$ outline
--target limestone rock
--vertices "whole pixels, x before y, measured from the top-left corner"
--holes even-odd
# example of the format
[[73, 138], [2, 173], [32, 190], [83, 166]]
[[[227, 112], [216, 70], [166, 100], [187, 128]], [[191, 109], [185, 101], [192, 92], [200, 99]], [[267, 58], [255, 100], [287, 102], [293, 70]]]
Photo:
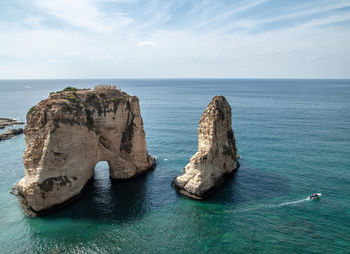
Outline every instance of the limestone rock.
[[176, 188], [180, 193], [195, 199], [201, 199], [205, 197], [216, 187], [220, 186], [223, 181], [225, 176], [238, 168], [238, 155], [233, 131], [231, 125], [231, 109], [226, 99], [222, 96], [215, 96], [204, 112], [199, 122], [198, 135], [198, 152], [191, 158], [189, 163], [185, 166], [183, 174], [175, 178], [174, 183]]
[[93, 178], [95, 165], [100, 161], [108, 161], [110, 177], [116, 179], [129, 179], [145, 172], [149, 169], [153, 169], [155, 164], [154, 160], [147, 152], [144, 128], [140, 112], [139, 101], [136, 96], [130, 96], [120, 90], [111, 87], [104, 89], [89, 89], [79, 90], [72, 88], [55, 93], [51, 93], [48, 99], [42, 101], [28, 111], [27, 121], [24, 131], [25, 135], [26, 147], [23, 158], [25, 170], [25, 175], [14, 188], [12, 192], [17, 193], [26, 209], [36, 214], [43, 213], [62, 204], [79, 195], [89, 179]]

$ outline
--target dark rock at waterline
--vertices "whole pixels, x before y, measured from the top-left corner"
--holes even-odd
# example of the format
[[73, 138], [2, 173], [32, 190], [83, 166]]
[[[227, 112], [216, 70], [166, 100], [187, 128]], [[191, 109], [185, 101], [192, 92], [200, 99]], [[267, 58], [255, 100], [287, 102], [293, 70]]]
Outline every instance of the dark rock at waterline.
[[5, 132], [1, 134], [0, 135], [0, 141], [3, 140], [9, 139], [15, 136], [23, 133], [23, 129], [21, 128], [17, 128], [19, 129], [9, 129]]

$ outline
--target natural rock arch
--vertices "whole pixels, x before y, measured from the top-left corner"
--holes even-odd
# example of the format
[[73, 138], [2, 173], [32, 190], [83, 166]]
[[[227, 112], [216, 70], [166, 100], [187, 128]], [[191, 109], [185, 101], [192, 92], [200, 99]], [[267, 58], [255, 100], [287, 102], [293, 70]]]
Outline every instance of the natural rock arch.
[[96, 164], [101, 161], [107, 161], [109, 165], [110, 177], [116, 179], [129, 179], [154, 168], [154, 159], [148, 154], [138, 98], [129, 95], [115, 88], [91, 89], [79, 90], [72, 88], [59, 92], [50, 94], [49, 98], [40, 102], [28, 112], [25, 130], [26, 149], [23, 158], [25, 169], [25, 175], [14, 188], [14, 192], [18, 194], [26, 210], [32, 215], [43, 213], [69, 201], [81, 193], [87, 182], [93, 177]]

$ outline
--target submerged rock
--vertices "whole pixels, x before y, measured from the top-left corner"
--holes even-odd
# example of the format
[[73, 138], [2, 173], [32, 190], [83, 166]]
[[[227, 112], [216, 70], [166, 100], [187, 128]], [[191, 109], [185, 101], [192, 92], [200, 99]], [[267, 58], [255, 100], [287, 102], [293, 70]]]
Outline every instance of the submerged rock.
[[231, 125], [231, 108], [224, 96], [215, 96], [204, 112], [199, 123], [198, 134], [198, 152], [191, 158], [189, 163], [185, 166], [183, 175], [176, 177], [174, 181], [175, 187], [180, 193], [195, 199], [200, 199], [204, 198], [215, 188], [221, 185], [225, 176], [238, 168], [238, 155], [233, 131]]
[[23, 133], [23, 129], [21, 128], [17, 128], [19, 129], [9, 129], [5, 132], [1, 134], [0, 135], [0, 141], [3, 140], [9, 139], [15, 136], [16, 135], [22, 134]]
[[23, 158], [25, 170], [25, 175], [11, 191], [18, 195], [25, 208], [31, 215], [43, 213], [66, 203], [80, 194], [87, 183], [94, 175], [94, 167], [100, 161], [108, 161], [110, 177], [116, 179], [129, 179], [154, 168], [155, 161], [147, 152], [144, 128], [140, 112], [139, 101], [136, 96], [131, 96], [113, 87], [92, 90], [88, 89], [82, 90], [71, 88], [55, 93], [51, 93], [48, 99], [42, 101], [28, 111], [27, 118], [27, 123], [24, 130], [25, 135], [26, 147]]

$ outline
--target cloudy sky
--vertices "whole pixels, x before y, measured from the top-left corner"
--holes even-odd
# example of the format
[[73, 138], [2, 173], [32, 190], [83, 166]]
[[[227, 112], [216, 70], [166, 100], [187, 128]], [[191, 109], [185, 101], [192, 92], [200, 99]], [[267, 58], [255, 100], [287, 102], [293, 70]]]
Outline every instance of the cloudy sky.
[[350, 78], [350, 0], [245, 0], [241, 1], [227, 0], [78, 0], [0, 0], [0, 79], [23, 78]]

